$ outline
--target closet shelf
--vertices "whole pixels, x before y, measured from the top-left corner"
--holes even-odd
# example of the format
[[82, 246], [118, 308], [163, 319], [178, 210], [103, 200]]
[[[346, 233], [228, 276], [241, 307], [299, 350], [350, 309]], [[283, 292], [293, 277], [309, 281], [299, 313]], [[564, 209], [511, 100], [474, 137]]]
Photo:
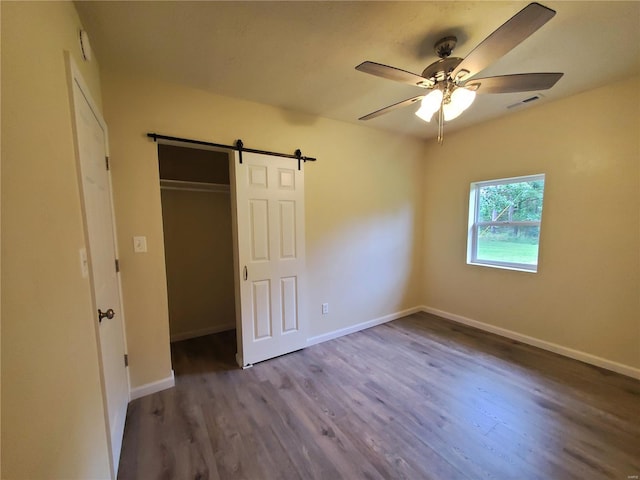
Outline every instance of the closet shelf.
[[230, 193], [230, 185], [226, 184], [221, 184], [202, 182], [184, 181], [178, 180], [160, 179], [160, 189], [167, 190], [196, 191], [218, 193]]

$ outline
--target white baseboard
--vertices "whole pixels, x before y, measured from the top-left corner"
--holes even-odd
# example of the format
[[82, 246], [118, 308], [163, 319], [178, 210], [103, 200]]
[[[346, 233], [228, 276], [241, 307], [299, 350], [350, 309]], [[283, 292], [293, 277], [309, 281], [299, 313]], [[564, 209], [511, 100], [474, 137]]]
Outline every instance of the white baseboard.
[[171, 388], [175, 386], [175, 381], [174, 372], [172, 369], [170, 376], [160, 380], [142, 385], [138, 387], [131, 389], [130, 394], [130, 401], [167, 389]]
[[526, 335], [510, 330], [485, 323], [466, 317], [423, 305], [418, 310], [444, 318], [459, 323], [473, 327], [552, 352], [615, 372], [633, 378], [640, 379], [640, 369], [629, 366], [584, 352]]
[[320, 335], [308, 338], [307, 341], [307, 346], [314, 345], [350, 334], [394, 320], [422, 311], [422, 307], [414, 307], [405, 310], [367, 321]]
[[171, 343], [175, 342], [208, 335], [218, 333], [225, 331], [232, 330], [236, 328], [235, 322], [231, 323], [209, 327], [202, 329], [179, 333], [171, 335], [170, 340]]

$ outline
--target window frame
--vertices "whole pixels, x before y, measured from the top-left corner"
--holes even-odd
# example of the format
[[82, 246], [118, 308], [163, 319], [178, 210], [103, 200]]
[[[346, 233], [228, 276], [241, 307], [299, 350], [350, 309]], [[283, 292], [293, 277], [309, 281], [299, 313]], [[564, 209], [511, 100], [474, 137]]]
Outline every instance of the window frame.
[[[532, 273], [537, 273], [539, 264], [539, 253], [541, 238], [542, 211], [539, 221], [496, 221], [482, 222], [478, 221], [480, 197], [480, 190], [482, 187], [503, 185], [515, 183], [521, 183], [537, 181], [543, 181], [546, 187], [546, 182], [545, 173], [537, 174], [491, 180], [471, 182], [469, 196], [468, 234], [467, 243], [467, 264], [472, 265], [520, 271]], [[478, 234], [479, 227], [496, 226], [502, 227], [517, 226], [527, 227], [528, 226], [537, 226], [540, 230], [540, 234], [538, 240], [538, 257], [535, 265], [512, 262], [507, 262], [479, 259], [477, 258]], [[544, 211], [544, 186], [542, 200]]]

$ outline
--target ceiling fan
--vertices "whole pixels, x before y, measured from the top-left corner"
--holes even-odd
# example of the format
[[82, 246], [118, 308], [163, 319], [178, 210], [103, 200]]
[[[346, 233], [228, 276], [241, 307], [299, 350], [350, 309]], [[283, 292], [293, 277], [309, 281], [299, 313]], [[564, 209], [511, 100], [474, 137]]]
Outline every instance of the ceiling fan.
[[452, 120], [458, 116], [473, 103], [476, 93], [511, 93], [550, 89], [562, 77], [564, 73], [528, 73], [479, 78], [474, 78], [477, 74], [518, 45], [553, 17], [556, 12], [538, 3], [531, 3], [515, 15], [491, 34], [464, 58], [450, 57], [457, 42], [456, 36], [447, 36], [434, 44], [435, 51], [440, 59], [425, 68], [421, 75], [378, 63], [366, 61], [355, 67], [359, 71], [430, 90], [428, 94], [416, 96], [378, 110], [362, 117], [358, 120], [368, 120], [402, 107], [410, 105], [422, 100], [421, 105], [416, 114], [428, 123], [434, 114], [438, 111], [438, 142], [442, 144], [444, 122]]

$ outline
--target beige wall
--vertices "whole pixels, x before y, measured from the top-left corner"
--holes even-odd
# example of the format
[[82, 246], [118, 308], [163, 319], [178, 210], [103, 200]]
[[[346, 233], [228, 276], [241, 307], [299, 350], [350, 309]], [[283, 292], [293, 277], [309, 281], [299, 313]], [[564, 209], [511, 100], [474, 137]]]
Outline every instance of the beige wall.
[[[307, 314], [312, 337], [416, 306], [419, 300], [422, 216], [420, 212], [423, 142], [372, 129], [294, 113], [267, 106], [209, 94], [156, 81], [107, 72], [102, 78], [106, 120], [110, 127], [115, 203], [120, 247], [132, 386], [138, 386], [167, 377], [170, 373], [169, 339], [157, 156], [155, 144], [144, 136], [147, 131], [230, 144], [241, 137], [247, 147], [291, 152], [300, 147], [305, 155], [317, 156], [318, 162], [305, 165], [308, 292]], [[149, 254], [133, 256], [130, 238], [137, 233], [148, 237]], [[321, 315], [322, 302], [330, 303], [330, 315]]]
[[[454, 134], [445, 134], [445, 146], [431, 145], [427, 152], [424, 182], [425, 241], [423, 299], [427, 306], [469, 318], [636, 368], [640, 367], [640, 79], [629, 80], [524, 111]], [[541, 234], [539, 272], [534, 274], [467, 265], [465, 261], [469, 182], [538, 173], [546, 173], [544, 207]]]
[[[168, 311], [156, 146], [143, 136], [149, 131], [229, 143], [241, 137], [247, 146], [282, 151], [302, 150], [320, 161], [306, 165], [307, 260], [311, 335], [320, 335], [422, 304], [639, 368], [640, 312], [639, 117], [638, 78], [519, 113], [446, 137], [445, 147], [428, 146], [414, 139], [111, 72], [103, 80], [106, 119], [110, 127], [112, 161], [132, 382], [135, 387], [170, 376]], [[78, 250], [85, 247], [63, 50], [71, 51], [98, 104], [101, 96], [98, 64], [81, 62], [77, 40], [80, 23], [71, 2], [2, 2], [1, 7], [2, 82], [1, 293], [2, 328], [1, 349], [1, 433], [3, 478], [108, 478], [109, 460], [100, 387], [95, 323], [88, 280], [81, 279]], [[468, 190], [470, 181], [542, 172], [547, 174], [539, 274], [512, 272], [465, 265]], [[147, 235], [150, 252], [134, 256], [130, 243], [133, 235]], [[329, 302], [331, 314], [321, 316], [320, 303]]]
[[2, 56], [2, 197], [1, 201], [2, 259], [2, 475], [8, 479], [88, 479], [109, 478], [110, 472], [98, 362], [97, 346], [89, 283], [80, 276], [79, 249], [84, 246], [84, 239], [67, 81], [63, 51], [70, 50], [97, 102], [101, 102], [98, 63], [81, 63], [77, 38], [80, 23], [72, 4], [59, 2], [2, 2], [1, 34]]
[[203, 192], [163, 189], [161, 193], [169, 307], [170, 339], [183, 339], [235, 328], [235, 313], [231, 205], [229, 192]]

